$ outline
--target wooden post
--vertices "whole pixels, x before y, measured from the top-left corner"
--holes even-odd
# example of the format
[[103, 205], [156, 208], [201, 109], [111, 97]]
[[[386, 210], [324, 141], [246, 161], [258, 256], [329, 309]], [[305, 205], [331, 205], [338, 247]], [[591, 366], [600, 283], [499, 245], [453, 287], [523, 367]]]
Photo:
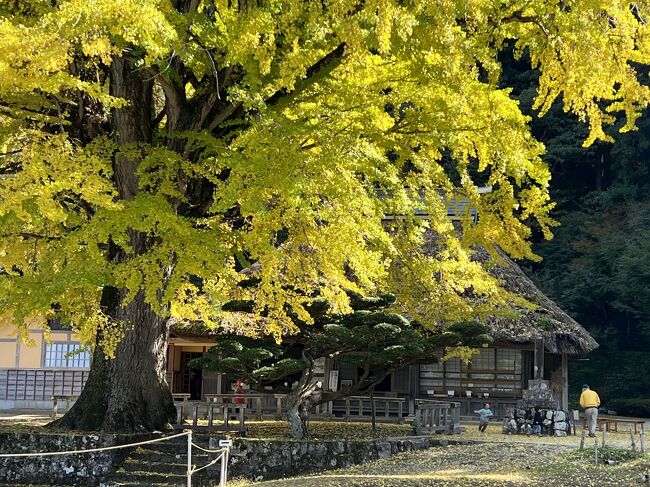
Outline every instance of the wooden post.
[[276, 401], [276, 419], [278, 419], [282, 418], [282, 403], [281, 405], [282, 400], [282, 396], [278, 394], [275, 395]]
[[606, 436], [607, 428], [605, 427], [604, 426], [601, 430], [602, 434], [602, 438], [601, 443], [602, 448], [605, 448], [606, 444]]
[[569, 409], [568, 394], [568, 357], [567, 353], [562, 353], [561, 360], [562, 382], [562, 396], [561, 400], [562, 404], [562, 409], [566, 411], [570, 410]]
[[374, 388], [373, 386], [370, 390], [371, 415], [371, 429], [374, 434], [376, 431], [376, 407], [374, 397]]
[[214, 406], [212, 403], [208, 403], [208, 409], [207, 413], [208, 421], [208, 427], [212, 427], [213, 425], [213, 410]]
[[52, 418], [56, 419], [58, 412], [58, 399], [55, 395], [53, 398], [53, 405], [52, 414]]
[[631, 442], [631, 447], [632, 451], [636, 451], [636, 447], [634, 435], [632, 431], [632, 426], [629, 427], [629, 431]]
[[582, 451], [584, 449], [585, 435], [585, 431], [583, 428], [582, 432], [579, 449], [580, 450]]
[[597, 437], [598, 436], [594, 437], [595, 447], [595, 463], [598, 464], [598, 448]]
[[229, 454], [229, 447], [225, 447], [222, 453], [220, 469], [220, 478], [219, 487], [226, 487], [227, 477], [227, 470]]
[[535, 379], [543, 379], [544, 375], [544, 351], [545, 353], [544, 344], [544, 337], [535, 338], [534, 360], [535, 366]]
[[640, 451], [643, 455], [645, 453], [644, 440], [644, 429], [642, 425], [640, 433]]
[[193, 407], [192, 414], [192, 424], [193, 426], [197, 426], [198, 418], [198, 405], [194, 405]]
[[[409, 366], [409, 395], [408, 412], [409, 416], [414, 416], [416, 407], [415, 406], [415, 402], [417, 397], [419, 382], [419, 366], [413, 364]], [[444, 374], [443, 379], [444, 381]]]
[[257, 417], [261, 420], [263, 415], [262, 414], [262, 397], [260, 396], [256, 398]]
[[178, 404], [176, 405], [177, 411], [177, 425], [181, 426], [183, 419], [183, 404]]
[[187, 442], [187, 487], [192, 487], [192, 482], [191, 480], [192, 476], [192, 434], [191, 429], [188, 433]]
[[169, 343], [167, 350], [167, 370], [168, 386], [170, 391], [174, 393], [174, 385], [173, 381], [174, 375], [174, 365], [175, 351], [175, 347], [174, 343]]

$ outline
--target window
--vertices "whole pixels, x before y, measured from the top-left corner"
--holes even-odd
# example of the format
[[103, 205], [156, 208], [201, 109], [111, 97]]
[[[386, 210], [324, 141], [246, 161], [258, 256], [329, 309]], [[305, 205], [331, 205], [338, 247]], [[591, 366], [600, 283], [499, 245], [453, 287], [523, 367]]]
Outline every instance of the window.
[[497, 369], [501, 370], [505, 370], [517, 372], [521, 372], [521, 350], [503, 349], [497, 349]]
[[79, 343], [69, 342], [60, 342], [56, 343], [46, 344], [44, 367], [57, 368], [90, 368], [90, 358], [88, 350], [79, 351], [81, 348]]
[[473, 356], [471, 360], [471, 364], [470, 369], [477, 370], [486, 371], [490, 371], [495, 369], [495, 348], [483, 348], [479, 349], [479, 353]]
[[445, 384], [446, 388], [451, 389], [455, 388], [460, 387], [461, 375], [461, 362], [459, 358], [455, 357], [446, 361], [444, 365], [445, 367]]
[[442, 361], [437, 363], [421, 364], [420, 367], [420, 388], [422, 394], [428, 394], [428, 391], [437, 389], [439, 393], [442, 392], [444, 371]]

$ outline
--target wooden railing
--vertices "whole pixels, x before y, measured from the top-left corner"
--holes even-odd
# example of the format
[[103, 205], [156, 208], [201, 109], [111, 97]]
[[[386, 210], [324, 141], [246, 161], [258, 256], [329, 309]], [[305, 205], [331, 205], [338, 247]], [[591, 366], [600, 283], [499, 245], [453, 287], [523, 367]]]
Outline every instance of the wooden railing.
[[225, 404], [236, 405], [238, 399], [243, 399], [247, 416], [259, 419], [266, 417], [274, 417], [278, 418], [283, 417], [286, 411], [285, 398], [284, 394], [243, 393], [245, 394], [206, 394], [205, 396], [208, 403], [220, 406]]
[[436, 433], [452, 433], [456, 432], [460, 425], [460, 413], [461, 403], [426, 400], [416, 400], [415, 407], [415, 431], [417, 435]]
[[404, 398], [390, 398], [386, 397], [370, 399], [368, 396], [350, 396], [334, 402], [332, 409], [333, 414], [341, 413], [341, 403], [344, 403], [343, 418], [347, 421], [366, 421], [371, 419], [372, 415], [372, 407], [374, 402], [375, 414], [376, 421], [391, 422], [397, 422], [401, 423], [407, 420], [408, 406], [407, 404], [408, 400]]
[[[259, 419], [266, 417], [284, 418], [287, 412], [286, 395], [279, 394], [246, 393], [242, 395], [230, 394], [205, 394], [208, 403], [220, 406], [224, 404], [236, 404], [236, 398], [243, 398], [246, 408], [246, 416]], [[339, 419], [350, 421], [363, 421], [371, 419], [372, 407], [369, 396], [350, 396], [345, 398], [315, 406], [310, 413], [312, 417]], [[397, 422], [404, 422], [407, 418], [406, 398], [392, 398], [382, 397], [374, 399], [376, 419], [380, 421]]]
[[[213, 403], [199, 403], [195, 401], [189, 401], [187, 402], [177, 402], [175, 405], [177, 412], [176, 427], [182, 428], [184, 419], [188, 419], [193, 427], [197, 427], [199, 417], [201, 414], [201, 406], [205, 406], [203, 410], [206, 414], [207, 420], [207, 428], [212, 430], [212, 428], [223, 431], [228, 431], [245, 432], [245, 417], [246, 405], [241, 405], [224, 403], [217, 405]], [[222, 415], [223, 421], [221, 425], [216, 427], [214, 425], [214, 420], [220, 415]]]

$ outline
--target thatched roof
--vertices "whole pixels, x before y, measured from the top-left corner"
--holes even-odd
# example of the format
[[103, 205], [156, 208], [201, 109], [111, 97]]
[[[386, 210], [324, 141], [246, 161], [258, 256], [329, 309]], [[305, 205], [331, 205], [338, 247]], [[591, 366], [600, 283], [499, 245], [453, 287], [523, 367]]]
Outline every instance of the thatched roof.
[[[514, 312], [488, 318], [487, 323], [491, 328], [491, 334], [495, 341], [526, 344], [533, 343], [536, 338], [544, 338], [545, 350], [550, 353], [564, 353], [576, 355], [587, 353], [597, 348], [598, 344], [585, 329], [543, 293], [525, 274], [520, 267], [503, 253], [499, 252], [499, 262], [495, 263], [489, 262], [488, 273], [500, 280], [505, 289], [531, 303], [534, 309], [522, 306], [515, 307]], [[172, 336], [214, 336], [224, 332], [241, 332], [242, 326], [252, 332], [261, 331], [264, 327], [263, 319], [251, 313], [226, 314], [220, 325], [219, 330], [212, 330], [201, 322], [185, 323], [178, 323], [172, 326]], [[491, 258], [484, 248], [474, 248], [474, 259], [487, 265]], [[254, 276], [260, 272], [261, 263], [257, 262], [239, 272], [249, 277]], [[437, 250], [434, 236], [430, 234], [424, 249], [426, 253], [434, 254]]]
[[[531, 343], [537, 338], [544, 337], [545, 351], [553, 353], [584, 354], [597, 348], [598, 344], [585, 329], [542, 292], [524, 273], [520, 267], [505, 255], [501, 254], [501, 261], [489, 269], [489, 273], [501, 281], [505, 289], [524, 298], [535, 306], [533, 310], [522, 307], [515, 308], [518, 313], [517, 317], [505, 317], [495, 316], [488, 319], [495, 340], [519, 343]], [[474, 257], [481, 262], [488, 262], [488, 253], [483, 249], [477, 249]]]

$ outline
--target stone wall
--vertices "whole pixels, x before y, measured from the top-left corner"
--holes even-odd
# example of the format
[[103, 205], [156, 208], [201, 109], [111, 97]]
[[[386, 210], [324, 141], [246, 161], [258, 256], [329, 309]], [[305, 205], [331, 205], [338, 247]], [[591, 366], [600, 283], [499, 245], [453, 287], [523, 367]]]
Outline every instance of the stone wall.
[[[433, 444], [430, 437], [405, 437], [362, 441], [316, 441], [312, 442], [249, 440], [236, 440], [232, 446], [229, 464], [229, 478], [244, 477], [251, 479], [273, 479], [286, 476], [291, 476], [337, 468], [343, 468], [368, 462], [373, 460], [385, 458], [400, 452], [429, 448]], [[211, 448], [218, 449], [218, 438], [211, 438]], [[218, 463], [214, 469], [213, 479], [218, 469]]]
[[[348, 441], [307, 441], [238, 439], [234, 441], [229, 463], [229, 478], [242, 477], [253, 479], [269, 479], [352, 466], [387, 457], [400, 452], [467, 442], [459, 439], [420, 437], [405, 437], [400, 438]], [[101, 452], [59, 456], [0, 459], [0, 485], [26, 484], [69, 485], [98, 485], [109, 478], [133, 450], [130, 448]], [[141, 441], [152, 436], [95, 435], [44, 433], [16, 433], [2, 432], [0, 436], [0, 453], [23, 453], [84, 450]], [[197, 479], [197, 484], [212, 485], [219, 477], [219, 462]], [[219, 437], [210, 437], [210, 448], [217, 449]], [[185, 458], [185, 449], [178, 445], [180, 458]], [[168, 449], [173, 446], [165, 442], [158, 445]]]
[[[119, 464], [127, 453], [126, 449], [112, 451], [59, 456], [0, 458], [0, 483], [10, 484], [31, 483], [53, 485], [97, 485], [101, 480], [114, 471], [115, 465]], [[118, 438], [113, 435], [104, 435], [25, 433], [1, 432], [0, 437], [0, 453], [27, 453], [84, 450], [117, 445]]]

